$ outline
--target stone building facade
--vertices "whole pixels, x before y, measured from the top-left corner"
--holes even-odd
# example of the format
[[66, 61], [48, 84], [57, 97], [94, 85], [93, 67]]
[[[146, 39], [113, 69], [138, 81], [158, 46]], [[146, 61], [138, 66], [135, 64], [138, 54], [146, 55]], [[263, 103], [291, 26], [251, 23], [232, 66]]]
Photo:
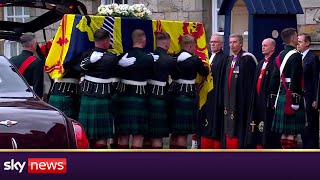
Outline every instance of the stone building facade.
[[[153, 18], [156, 19], [176, 20], [183, 21], [194, 21], [203, 23], [206, 31], [207, 41], [208, 41], [211, 34], [217, 32], [223, 35], [224, 21], [224, 17], [218, 16], [218, 12], [221, 2], [224, 0], [79, 0], [84, 3], [87, 9], [89, 14], [96, 14], [98, 6], [102, 3], [110, 3], [112, 2], [133, 4], [134, 3], [144, 3], [153, 13]], [[300, 0], [302, 6], [304, 11], [303, 15], [297, 15], [298, 21], [298, 28], [299, 32], [311, 33], [313, 42], [312, 45], [312, 49], [320, 53], [320, 5], [317, 0]], [[47, 39], [52, 38], [55, 34], [60, 22], [58, 22], [45, 28]], [[8, 50], [8, 42], [5, 46], [5, 40], [0, 40], [0, 54], [10, 54], [12, 50]], [[44, 10], [38, 9], [29, 12], [29, 18], [34, 18], [45, 12]], [[39, 44], [44, 42], [43, 32], [39, 30], [36, 34]], [[4, 8], [0, 8], [0, 19], [6, 19], [9, 12], [5, 12]], [[236, 22], [240, 24], [244, 24], [244, 22]]]
[[300, 0], [300, 2], [303, 8], [304, 14], [298, 15], [297, 14], [298, 28], [299, 32], [304, 32], [310, 34], [312, 38], [313, 43], [312, 41], [311, 49], [316, 51], [315, 52], [319, 55], [320, 55], [320, 7], [319, 0]]

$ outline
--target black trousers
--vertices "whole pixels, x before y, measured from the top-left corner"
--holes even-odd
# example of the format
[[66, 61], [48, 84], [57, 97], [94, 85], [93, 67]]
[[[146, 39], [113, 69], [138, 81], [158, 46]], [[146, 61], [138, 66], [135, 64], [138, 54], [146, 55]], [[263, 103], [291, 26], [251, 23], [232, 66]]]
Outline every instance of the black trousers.
[[320, 148], [319, 147], [319, 113], [317, 109], [309, 108], [311, 109], [307, 109], [307, 120], [308, 124], [305, 128], [303, 134], [302, 132], [301, 136], [303, 143], [303, 148], [310, 149]]

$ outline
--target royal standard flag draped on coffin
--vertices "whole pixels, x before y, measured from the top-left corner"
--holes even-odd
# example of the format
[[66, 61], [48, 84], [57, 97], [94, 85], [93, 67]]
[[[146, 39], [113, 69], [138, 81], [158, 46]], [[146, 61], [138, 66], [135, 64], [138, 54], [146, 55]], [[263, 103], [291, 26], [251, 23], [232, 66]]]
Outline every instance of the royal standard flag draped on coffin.
[[[46, 72], [53, 78], [62, 78], [64, 73], [63, 64], [74, 58], [84, 51], [94, 47], [94, 40], [93, 35], [96, 30], [102, 28], [108, 31], [111, 35], [111, 52], [118, 55], [125, 53], [132, 48], [131, 34], [134, 29], [141, 29], [145, 31], [147, 37], [146, 52], [152, 52], [155, 48], [155, 37], [160, 31], [164, 31], [170, 34], [171, 38], [171, 46], [168, 52], [173, 55], [177, 53], [181, 50], [179, 44], [182, 36], [188, 34], [194, 36], [197, 41], [197, 49], [196, 53], [202, 60], [206, 60], [208, 63], [208, 52], [206, 44], [206, 38], [204, 28], [202, 23], [164, 20], [151, 20], [134, 18], [112, 17], [89, 15], [84, 16], [80, 15], [73, 15], [69, 14], [64, 16], [58, 29], [46, 61], [45, 68]], [[200, 96], [199, 107], [201, 108], [206, 101], [207, 97], [207, 93], [213, 89], [211, 76], [204, 78], [198, 75], [197, 80], [200, 91]]]

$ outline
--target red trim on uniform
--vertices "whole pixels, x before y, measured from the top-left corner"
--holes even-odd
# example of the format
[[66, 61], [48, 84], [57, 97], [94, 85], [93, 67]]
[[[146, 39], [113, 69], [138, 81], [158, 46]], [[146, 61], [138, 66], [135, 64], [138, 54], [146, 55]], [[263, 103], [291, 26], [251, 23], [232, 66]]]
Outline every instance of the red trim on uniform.
[[[256, 89], [257, 87], [257, 93], [260, 97], [260, 93], [262, 80], [266, 72], [267, 66], [266, 68], [267, 64], [264, 68], [262, 65], [262, 69], [261, 69], [259, 77], [258, 78], [257, 85]], [[269, 57], [268, 59], [265, 59], [263, 64], [266, 63], [270, 62], [269, 61]]]
[[228, 79], [228, 91], [230, 91], [231, 81], [232, 75], [234, 70], [234, 66], [232, 66], [231, 65], [229, 74]]
[[297, 141], [293, 140], [287, 140], [287, 148], [289, 149], [293, 149], [297, 148]]
[[31, 64], [37, 59], [35, 56], [29, 56], [21, 65], [18, 70], [19, 70], [19, 72], [23, 75], [25, 71], [29, 66]]
[[262, 145], [258, 145], [257, 144], [256, 149], [263, 149], [263, 146]]
[[238, 138], [231, 138], [227, 135], [229, 134], [226, 134], [226, 149], [237, 149], [239, 148], [238, 144], [239, 142]]
[[221, 149], [221, 142], [218, 141], [214, 139], [206, 137], [201, 137], [201, 149]]
[[228, 91], [230, 91], [231, 85], [231, 81], [234, 69], [236, 62], [236, 58], [238, 58], [234, 56], [232, 60], [229, 73], [228, 80]]

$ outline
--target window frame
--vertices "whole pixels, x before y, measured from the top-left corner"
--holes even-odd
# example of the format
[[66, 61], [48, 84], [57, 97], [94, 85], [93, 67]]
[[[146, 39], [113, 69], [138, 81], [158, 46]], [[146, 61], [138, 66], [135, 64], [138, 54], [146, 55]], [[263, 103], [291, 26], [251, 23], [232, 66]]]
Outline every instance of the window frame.
[[[25, 8], [27, 7], [17, 6], [13, 6], [9, 8], [12, 8], [13, 10], [13, 15], [8, 16], [8, 7], [4, 7], [4, 20], [7, 21], [8, 21], [9, 18], [12, 18], [14, 22], [16, 22], [16, 18], [21, 18], [23, 23], [25, 23], [25, 19], [31, 17], [31, 14], [25, 14]], [[19, 43], [15, 41], [13, 41], [5, 40], [4, 45], [4, 55], [8, 58], [12, 58], [10, 57], [14, 56], [11, 52], [12, 44], [16, 44], [17, 50], [16, 54], [18, 55], [22, 50], [22, 49]], [[16, 15], [16, 8], [19, 8], [17, 7], [22, 8], [22, 10], [21, 15]], [[29, 13], [30, 11], [32, 9], [29, 9]]]
[[218, 13], [220, 9], [220, 7], [218, 7], [218, 1], [214, 0], [216, 1], [212, 1], [212, 33], [215, 34], [219, 34], [223, 36], [224, 34], [224, 30], [223, 32], [219, 32], [218, 25], [219, 15]]

